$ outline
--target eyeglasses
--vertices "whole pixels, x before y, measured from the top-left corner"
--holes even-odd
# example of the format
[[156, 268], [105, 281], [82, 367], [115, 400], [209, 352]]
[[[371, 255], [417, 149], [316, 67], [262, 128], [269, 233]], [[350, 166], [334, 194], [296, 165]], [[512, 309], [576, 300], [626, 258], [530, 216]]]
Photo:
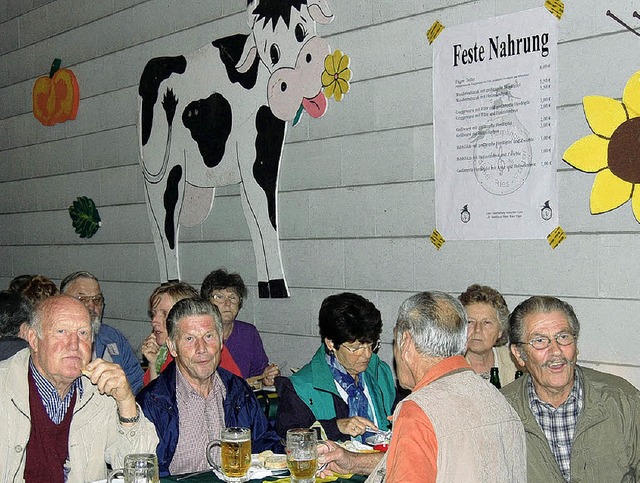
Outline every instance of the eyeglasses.
[[226, 295], [222, 293], [214, 293], [211, 297], [212, 301], [222, 304], [227, 301], [232, 305], [237, 305], [241, 302], [241, 298], [235, 294]]
[[85, 305], [89, 305], [87, 304], [92, 303], [96, 306], [102, 306], [104, 302], [104, 298], [103, 295], [99, 294], [100, 295], [89, 296], [85, 295], [81, 295], [74, 297], [78, 300], [80, 301]]
[[[539, 336], [532, 339], [528, 342], [519, 342], [519, 344], [527, 344], [531, 346], [537, 350], [541, 350], [545, 349], [550, 346], [551, 342], [550, 338], [546, 336]], [[574, 335], [570, 333], [559, 333], [552, 337], [561, 346], [567, 346], [572, 344], [577, 339]]]
[[358, 354], [358, 355], [362, 354], [366, 349], [372, 352], [376, 352], [380, 348], [381, 342], [379, 339], [375, 344], [371, 343], [366, 343], [361, 345], [357, 347], [350, 347], [343, 343], [340, 347], [344, 347], [348, 351], [353, 354]]

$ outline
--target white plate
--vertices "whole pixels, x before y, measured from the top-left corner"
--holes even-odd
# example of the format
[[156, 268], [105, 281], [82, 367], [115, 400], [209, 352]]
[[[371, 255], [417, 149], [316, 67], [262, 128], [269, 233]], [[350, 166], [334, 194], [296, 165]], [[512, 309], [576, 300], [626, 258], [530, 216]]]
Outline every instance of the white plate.
[[[118, 478], [116, 478], [111, 481], [114, 483], [124, 483], [124, 479]], [[103, 480], [98, 480], [92, 483], [107, 483], [107, 480], [105, 479], [101, 479]]]

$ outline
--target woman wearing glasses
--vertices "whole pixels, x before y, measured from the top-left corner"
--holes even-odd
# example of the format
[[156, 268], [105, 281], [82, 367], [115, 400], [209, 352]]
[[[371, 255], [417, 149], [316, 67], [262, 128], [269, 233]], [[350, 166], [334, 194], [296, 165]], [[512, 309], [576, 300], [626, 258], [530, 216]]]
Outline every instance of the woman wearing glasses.
[[241, 276], [236, 273], [228, 273], [223, 267], [211, 272], [204, 280], [201, 287], [201, 297], [210, 301], [219, 309], [222, 319], [224, 348], [221, 357], [220, 366], [241, 377], [247, 379], [250, 383], [256, 380], [261, 380], [263, 385], [272, 386], [274, 382], [274, 378], [280, 374], [278, 366], [274, 364], [269, 364], [259, 332], [254, 325], [236, 319], [244, 300], [247, 296], [247, 289]]
[[276, 421], [276, 430], [280, 436], [284, 436], [287, 430], [296, 427], [309, 427], [319, 423], [324, 437], [335, 441], [344, 441], [353, 438], [362, 441], [368, 434], [367, 428], [389, 429], [389, 417], [396, 394], [394, 381], [390, 367], [376, 355], [382, 328], [381, 314], [374, 304], [359, 295], [351, 293], [343, 293], [327, 297], [322, 303], [319, 314], [319, 328], [322, 344], [308, 364], [289, 378], [277, 378], [276, 383], [280, 399]]

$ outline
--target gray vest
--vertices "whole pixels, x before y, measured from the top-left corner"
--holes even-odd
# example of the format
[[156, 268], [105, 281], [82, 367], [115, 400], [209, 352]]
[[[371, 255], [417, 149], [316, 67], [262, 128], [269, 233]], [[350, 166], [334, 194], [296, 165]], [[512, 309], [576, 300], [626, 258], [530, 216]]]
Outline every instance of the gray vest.
[[[510, 483], [527, 482], [525, 433], [518, 415], [496, 389], [469, 369], [449, 373], [408, 396], [396, 409], [394, 415], [394, 421], [403, 403], [411, 400], [423, 410], [432, 423], [438, 442], [437, 469], [437, 482], [480, 482], [493, 483], [506, 482]], [[386, 455], [367, 479], [367, 483], [380, 483], [385, 481]], [[394, 433], [393, 438], [402, 436]]]

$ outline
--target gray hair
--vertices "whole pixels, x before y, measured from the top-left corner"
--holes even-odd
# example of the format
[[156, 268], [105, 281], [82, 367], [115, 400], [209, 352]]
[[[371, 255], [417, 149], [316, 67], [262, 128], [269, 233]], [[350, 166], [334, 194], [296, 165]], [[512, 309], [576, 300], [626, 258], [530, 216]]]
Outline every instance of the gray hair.
[[94, 275], [87, 271], [78, 271], [70, 274], [61, 281], [60, 288], [60, 293], [66, 293], [66, 290], [69, 284], [79, 278], [91, 279], [99, 283], [99, 280]]
[[183, 299], [175, 303], [169, 312], [166, 321], [168, 336], [171, 341], [175, 343], [180, 330], [180, 321], [187, 317], [203, 315], [207, 315], [212, 317], [215, 323], [216, 329], [222, 344], [222, 318], [217, 307], [208, 300], [197, 297]]
[[513, 311], [509, 318], [509, 337], [512, 344], [525, 343], [525, 327], [524, 318], [529, 315], [539, 313], [560, 312], [564, 314], [570, 327], [572, 333], [577, 339], [580, 331], [580, 324], [571, 305], [555, 297], [549, 296], [532, 296], [519, 304]]
[[496, 341], [495, 346], [501, 346], [507, 344], [508, 334], [508, 326], [509, 310], [506, 302], [503, 296], [496, 290], [491, 287], [477, 284], [472, 284], [458, 298], [465, 308], [470, 305], [475, 304], [484, 304], [490, 306], [496, 310], [497, 319], [502, 333], [501, 337]]
[[397, 322], [394, 330], [396, 344], [400, 345], [403, 333], [408, 332], [412, 338], [419, 353], [432, 357], [443, 358], [464, 354], [466, 350], [468, 322], [464, 308], [458, 300], [446, 293], [434, 291], [418, 293], [406, 300], [399, 309]]

